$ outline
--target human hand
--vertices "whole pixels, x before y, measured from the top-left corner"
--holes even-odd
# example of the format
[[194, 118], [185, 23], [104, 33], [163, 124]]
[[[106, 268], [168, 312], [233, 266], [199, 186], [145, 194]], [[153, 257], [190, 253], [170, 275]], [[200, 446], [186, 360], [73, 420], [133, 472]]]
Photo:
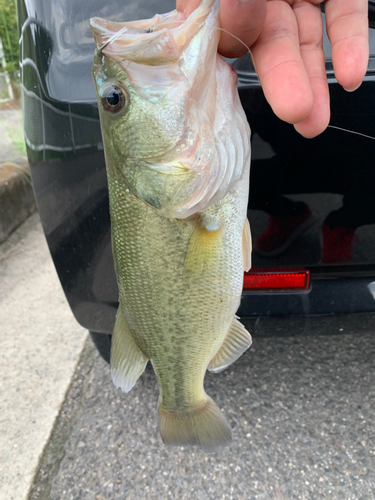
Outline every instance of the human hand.
[[[325, 130], [330, 120], [329, 94], [325, 68], [325, 58], [323, 50], [323, 21], [318, 0], [220, 0], [220, 26], [243, 41], [251, 50], [254, 64], [266, 98], [276, 115], [281, 119], [294, 125], [297, 131], [307, 138], [314, 137]], [[326, 26], [331, 45], [332, 59], [336, 78], [345, 90], [352, 91], [359, 87], [366, 72], [369, 57], [367, 12], [368, 0], [330, 0], [325, 2]], [[219, 52], [226, 57], [237, 57], [243, 55], [248, 50], [238, 41], [223, 31], [220, 39]], [[199, 5], [201, 0], [176, 0], [177, 10], [184, 13], [186, 17]]]

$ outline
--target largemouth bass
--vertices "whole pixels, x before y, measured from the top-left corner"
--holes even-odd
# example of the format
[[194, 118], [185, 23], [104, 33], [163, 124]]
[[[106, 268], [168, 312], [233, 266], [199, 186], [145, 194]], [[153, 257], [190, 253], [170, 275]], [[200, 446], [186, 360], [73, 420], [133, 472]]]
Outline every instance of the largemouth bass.
[[217, 53], [219, 37], [218, 22], [219, 0], [203, 0], [200, 6], [186, 19], [175, 11], [146, 20], [115, 24], [96, 17], [90, 21], [96, 44], [93, 75], [96, 87], [108, 177], [113, 251], [119, 290], [119, 308], [113, 333], [111, 353], [111, 372], [114, 384], [125, 392], [132, 388], [150, 360], [160, 387], [159, 407], [160, 431], [164, 443], [179, 445], [193, 444], [209, 451], [231, 442], [231, 428], [218, 407], [205, 392], [203, 383], [206, 370], [218, 373], [236, 360], [251, 345], [251, 337], [235, 316], [241, 297], [244, 271], [250, 268], [251, 242], [247, 211], [250, 153], [250, 130], [238, 97], [236, 73]]

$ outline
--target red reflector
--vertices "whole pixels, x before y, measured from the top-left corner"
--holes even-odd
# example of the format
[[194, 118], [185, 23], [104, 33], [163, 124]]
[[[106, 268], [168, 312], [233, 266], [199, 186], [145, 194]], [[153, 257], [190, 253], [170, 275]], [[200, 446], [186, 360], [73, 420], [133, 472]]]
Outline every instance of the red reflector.
[[244, 280], [243, 289], [246, 291], [290, 291], [307, 290], [310, 285], [310, 271], [306, 270], [285, 270], [281, 271], [269, 270], [254, 270], [244, 274]]

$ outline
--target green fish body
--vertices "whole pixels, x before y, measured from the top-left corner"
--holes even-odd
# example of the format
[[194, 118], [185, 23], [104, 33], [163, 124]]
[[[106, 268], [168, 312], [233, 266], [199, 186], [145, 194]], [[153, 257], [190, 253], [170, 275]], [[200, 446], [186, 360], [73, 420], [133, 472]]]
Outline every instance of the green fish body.
[[159, 410], [161, 436], [165, 443], [179, 445], [195, 444], [206, 450], [214, 450], [231, 441], [231, 429], [218, 407], [205, 392], [203, 384], [206, 370], [219, 372], [238, 358], [251, 345], [251, 337], [235, 316], [241, 298], [244, 269], [249, 270], [251, 247], [250, 228], [246, 217], [250, 158], [250, 131], [238, 97], [235, 72], [217, 55], [218, 36], [218, 1], [206, 0], [185, 20], [174, 12], [146, 20], [127, 23], [113, 23], [97, 18], [90, 20], [97, 47], [92, 71], [97, 92], [108, 178], [112, 234], [112, 245], [119, 290], [119, 307], [112, 339], [111, 370], [114, 383], [126, 393], [132, 388], [150, 359], [160, 387]]

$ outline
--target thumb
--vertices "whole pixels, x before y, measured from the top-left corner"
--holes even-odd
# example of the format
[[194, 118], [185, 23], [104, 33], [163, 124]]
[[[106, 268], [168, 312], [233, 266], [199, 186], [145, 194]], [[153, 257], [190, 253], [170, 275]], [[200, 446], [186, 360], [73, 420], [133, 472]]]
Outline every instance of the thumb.
[[[243, 55], [247, 52], [247, 47], [251, 47], [258, 37], [263, 26], [266, 16], [267, 4], [266, 0], [221, 0], [220, 5], [220, 24], [224, 31], [222, 32], [219, 44], [219, 53], [226, 57], [239, 57]], [[231, 35], [241, 39], [242, 43]]]
[[201, 0], [176, 0], [176, 10], [179, 12], [183, 13], [186, 19], [195, 9], [196, 9], [201, 2]]
[[[246, 46], [250, 47], [258, 37], [265, 20], [267, 4], [266, 0], [221, 0], [220, 5], [220, 23], [222, 30], [219, 46], [219, 51], [223, 56], [230, 57], [239, 57], [247, 52]], [[196, 9], [202, 0], [176, 0], [176, 9], [187, 17]], [[238, 37], [241, 41], [237, 40]]]

